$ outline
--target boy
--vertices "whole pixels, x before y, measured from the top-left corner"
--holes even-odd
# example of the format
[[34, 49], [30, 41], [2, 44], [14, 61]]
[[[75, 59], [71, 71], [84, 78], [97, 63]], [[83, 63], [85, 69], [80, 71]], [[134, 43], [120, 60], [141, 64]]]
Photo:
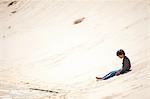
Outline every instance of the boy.
[[114, 71], [113, 71], [109, 73], [103, 77], [96, 77], [96, 79], [101, 80], [106, 80], [116, 75], [117, 76], [121, 74], [127, 73], [129, 70], [130, 72], [131, 64], [129, 59], [126, 55], [125, 57], [125, 52], [121, 49], [118, 51], [117, 51], [116, 55], [120, 58], [122, 59], [123, 57], [123, 64], [122, 62], [123, 66], [122, 64], [122, 69], [121, 69]]

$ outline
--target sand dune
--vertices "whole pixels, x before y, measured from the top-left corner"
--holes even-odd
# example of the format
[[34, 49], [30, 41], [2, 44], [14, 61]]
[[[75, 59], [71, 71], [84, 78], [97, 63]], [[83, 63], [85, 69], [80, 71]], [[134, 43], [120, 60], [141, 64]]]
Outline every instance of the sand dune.
[[[149, 24], [150, 14], [150, 0], [1, 0], [0, 3], [0, 99], [149, 99], [150, 97], [149, 93], [150, 89], [150, 72], [149, 74], [150, 66], [149, 67], [150, 56], [149, 46], [150, 40], [150, 28]], [[121, 68], [122, 60], [115, 56], [116, 51], [121, 48], [126, 51], [126, 55], [130, 58], [132, 65], [132, 71], [126, 74], [115, 77], [105, 81], [96, 81], [94, 76], [103, 76], [109, 71]]]

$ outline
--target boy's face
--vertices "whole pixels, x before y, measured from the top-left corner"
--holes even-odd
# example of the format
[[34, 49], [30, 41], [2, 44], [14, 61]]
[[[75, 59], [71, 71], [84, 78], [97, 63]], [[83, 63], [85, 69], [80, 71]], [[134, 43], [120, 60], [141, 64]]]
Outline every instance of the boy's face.
[[124, 55], [123, 54], [118, 56], [118, 57], [122, 59], [123, 57], [124, 59]]

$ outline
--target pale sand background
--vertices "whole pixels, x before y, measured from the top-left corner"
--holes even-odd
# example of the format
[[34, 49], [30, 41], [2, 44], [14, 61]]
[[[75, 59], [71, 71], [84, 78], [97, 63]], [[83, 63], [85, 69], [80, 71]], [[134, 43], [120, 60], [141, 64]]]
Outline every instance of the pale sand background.
[[[150, 99], [150, 63], [149, 65], [150, 57], [149, 45], [150, 41], [150, 28], [149, 24], [150, 12], [150, 0], [17, 0], [8, 7], [8, 5], [14, 0], [0, 0], [0, 99]], [[116, 77], [106, 81], [96, 81], [94, 76], [102, 76], [112, 70], [120, 68], [122, 60], [117, 57], [115, 53], [120, 48], [125, 49], [127, 56], [131, 59], [132, 65], [132, 72]], [[56, 91], [59, 93], [48, 93], [46, 92], [29, 90], [29, 88], [37, 88], [47, 90]], [[84, 18], [80, 24], [73, 24], [76, 19]]]

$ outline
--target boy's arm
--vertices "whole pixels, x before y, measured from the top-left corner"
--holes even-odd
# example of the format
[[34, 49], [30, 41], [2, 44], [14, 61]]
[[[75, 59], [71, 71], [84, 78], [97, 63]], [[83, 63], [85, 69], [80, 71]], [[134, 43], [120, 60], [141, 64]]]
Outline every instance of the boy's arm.
[[123, 73], [130, 69], [130, 60], [129, 59], [125, 59], [122, 67], [122, 71], [121, 72]]
[[122, 70], [123, 69], [121, 69], [117, 71], [116, 76], [120, 75], [120, 74]]
[[127, 59], [125, 59], [123, 64], [122, 69], [119, 70], [116, 74], [117, 76], [120, 75], [120, 74], [126, 72], [129, 68], [130, 70], [130, 61]]
[[123, 66], [122, 69], [119, 70], [116, 74], [116, 76], [120, 75], [121, 73], [126, 71], [126, 67]]

